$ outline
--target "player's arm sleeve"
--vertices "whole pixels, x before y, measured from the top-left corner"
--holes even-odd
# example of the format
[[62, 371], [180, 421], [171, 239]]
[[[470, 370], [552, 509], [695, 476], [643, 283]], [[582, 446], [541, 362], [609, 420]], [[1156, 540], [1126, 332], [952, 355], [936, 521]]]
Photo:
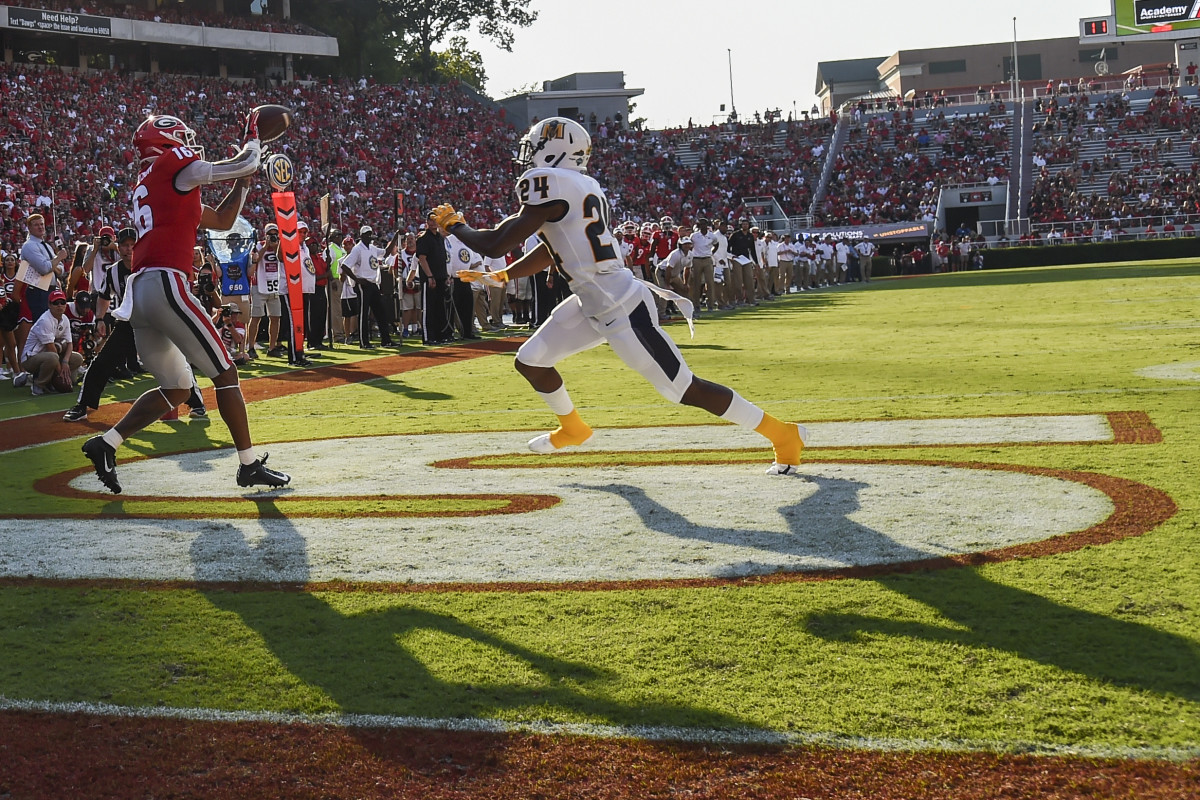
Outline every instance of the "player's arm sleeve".
[[205, 184], [227, 181], [251, 175], [258, 169], [261, 158], [261, 146], [257, 140], [250, 140], [230, 159], [218, 162], [209, 162], [200, 160], [189, 163], [177, 175], [174, 182], [177, 189], [181, 191], [189, 191]]

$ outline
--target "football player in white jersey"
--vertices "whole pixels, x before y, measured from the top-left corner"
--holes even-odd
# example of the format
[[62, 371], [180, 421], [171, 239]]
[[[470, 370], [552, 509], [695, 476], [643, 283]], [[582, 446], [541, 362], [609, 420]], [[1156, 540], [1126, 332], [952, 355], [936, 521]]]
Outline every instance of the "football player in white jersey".
[[[775, 458], [768, 474], [796, 474], [806, 434], [804, 427], [776, 419], [726, 387], [694, 376], [673, 341], [659, 328], [652, 291], [623, 264], [618, 244], [609, 227], [609, 203], [598, 182], [585, 173], [592, 146], [587, 130], [571, 119], [554, 117], [536, 123], [522, 141], [516, 162], [524, 170], [515, 187], [521, 209], [492, 229], [475, 230], [447, 203], [430, 214], [436, 223], [479, 253], [499, 258], [535, 233], [541, 243], [504, 271], [486, 274], [488, 279], [506, 282], [552, 266], [568, 282], [572, 293], [557, 306], [550, 317], [518, 351], [515, 366], [559, 418], [561, 427], [528, 442], [533, 452], [548, 453], [592, 439], [592, 430], [579, 416], [555, 367], [556, 362], [606, 341], [625, 363], [640, 373], [668, 400], [697, 407], [764, 435], [774, 446]], [[478, 280], [486, 273], [459, 272], [459, 280]]]

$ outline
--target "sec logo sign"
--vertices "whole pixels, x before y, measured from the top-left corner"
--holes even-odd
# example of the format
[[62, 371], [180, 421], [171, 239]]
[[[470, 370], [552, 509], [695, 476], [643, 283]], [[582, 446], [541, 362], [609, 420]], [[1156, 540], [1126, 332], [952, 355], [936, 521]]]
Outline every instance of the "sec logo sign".
[[293, 166], [289, 158], [283, 154], [274, 154], [266, 161], [266, 170], [268, 179], [272, 187], [277, 191], [285, 191], [290, 185], [294, 176]]

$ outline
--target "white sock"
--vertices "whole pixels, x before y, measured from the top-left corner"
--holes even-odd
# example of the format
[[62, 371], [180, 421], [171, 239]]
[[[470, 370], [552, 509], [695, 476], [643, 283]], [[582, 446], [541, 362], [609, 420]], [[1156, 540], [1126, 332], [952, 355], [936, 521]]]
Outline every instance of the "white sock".
[[733, 397], [727, 410], [720, 417], [750, 430], [755, 430], [763, 420], [764, 414], [763, 410], [741, 397], [737, 392], [732, 391]]
[[102, 439], [107, 443], [116, 451], [124, 441], [124, 437], [117, 432], [115, 428], [112, 428], [102, 435]]
[[551, 393], [544, 393], [538, 392], [539, 395], [554, 414], [561, 417], [569, 414], [575, 409], [564, 384], [558, 389]]
[[249, 449], [238, 450], [237, 453], [239, 460], [242, 465], [252, 465], [257, 459], [252, 448]]

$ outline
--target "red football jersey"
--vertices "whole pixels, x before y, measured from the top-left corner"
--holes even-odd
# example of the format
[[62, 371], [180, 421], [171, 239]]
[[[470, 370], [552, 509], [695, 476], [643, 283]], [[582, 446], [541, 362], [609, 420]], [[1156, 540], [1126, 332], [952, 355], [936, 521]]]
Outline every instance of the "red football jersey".
[[678, 233], [673, 230], [669, 233], [659, 232], [655, 233], [651, 244], [652, 250], [659, 260], [664, 259], [676, 248], [678, 241]]
[[134, 222], [139, 234], [132, 258], [132, 272], [148, 267], [170, 267], [184, 272], [190, 280], [192, 276], [193, 249], [202, 213], [201, 194], [199, 188], [186, 192], [180, 192], [175, 188], [174, 181], [179, 172], [189, 164], [199, 160], [199, 156], [189, 148], [177, 147], [154, 159], [140, 175], [132, 197]]

